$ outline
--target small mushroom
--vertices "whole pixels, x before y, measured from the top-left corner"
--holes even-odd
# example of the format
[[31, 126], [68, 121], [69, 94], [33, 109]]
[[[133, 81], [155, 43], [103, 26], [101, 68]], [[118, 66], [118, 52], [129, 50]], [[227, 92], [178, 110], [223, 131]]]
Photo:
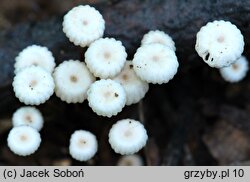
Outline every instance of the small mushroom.
[[121, 112], [126, 102], [126, 94], [124, 89], [121, 84], [115, 81], [109, 79], [105, 80], [106, 79], [102, 79], [97, 81], [92, 84], [87, 92], [88, 99], [89, 105], [96, 114], [102, 116], [110, 117], [116, 115], [120, 112]]
[[102, 37], [104, 33], [105, 26], [105, 22], [102, 16], [99, 11], [98, 11], [93, 7], [88, 6], [90, 5], [80, 5], [76, 7], [75, 7], [68, 12], [64, 17], [63, 24], [63, 31], [69, 39], [72, 42], [76, 45], [78, 45], [82, 47], [86, 47], [87, 46], [94, 41]]
[[122, 156], [118, 161], [117, 166], [143, 166], [144, 164], [142, 158], [138, 155], [135, 154], [133, 155]]
[[79, 161], [86, 161], [90, 159], [96, 154], [98, 146], [96, 137], [91, 132], [83, 130], [77, 130], [71, 135], [69, 148], [69, 152], [71, 156], [75, 159]]
[[53, 78], [49, 72], [38, 66], [30, 66], [19, 71], [14, 78], [13, 84], [13, 88], [16, 96], [19, 100], [27, 105], [38, 105], [43, 103], [49, 99], [50, 97], [54, 92], [54, 87], [55, 87]]
[[130, 155], [135, 153], [142, 149], [146, 144], [148, 138], [147, 133], [143, 125], [138, 121], [131, 119], [123, 119], [114, 124], [111, 129], [109, 133], [109, 142], [113, 150], [117, 153], [124, 155]]
[[22, 107], [15, 111], [12, 117], [13, 128], [14, 127], [25, 125], [29, 126], [39, 131], [42, 129], [43, 125], [44, 122], [43, 117], [40, 111], [34, 107], [24, 106], [26, 107]]
[[211, 67], [220, 68], [224, 67], [229, 66], [237, 60], [241, 55], [244, 49], [244, 39], [239, 29], [229, 21], [225, 21], [221, 20], [219, 21], [215, 20], [217, 21], [210, 22], [203, 26], [197, 34], [195, 48], [199, 56]]
[[140, 79], [135, 73], [134, 68], [133, 70], [133, 65], [131, 61], [126, 61], [125, 66], [120, 74], [118, 75], [114, 78], [112, 79], [120, 83], [124, 87], [126, 94], [126, 105], [130, 105], [136, 103], [137, 103], [144, 97], [147, 92], [149, 88], [149, 84], [146, 82]]
[[55, 84], [55, 92], [58, 97], [63, 101], [65, 101], [68, 103], [81, 103], [86, 99], [87, 91], [89, 87], [95, 80], [95, 78], [90, 72], [84, 63], [77, 60], [68, 60], [70, 61], [65, 61], [58, 66], [55, 70], [54, 75], [53, 73]]
[[17, 73], [22, 69], [33, 65], [35, 66], [39, 66], [51, 73], [53, 72], [55, 65], [55, 60], [51, 52], [52, 51], [49, 51], [47, 47], [43, 47], [38, 45], [31, 45], [22, 50], [19, 54], [15, 59], [15, 66], [14, 64], [15, 69], [15, 73]]
[[158, 30], [153, 30], [155, 31], [150, 31], [144, 35], [142, 40], [141, 43], [142, 46], [148, 44], [154, 43], [158, 43], [164, 45], [168, 47], [172, 50], [174, 51], [176, 50], [174, 41], [173, 40], [169, 35], [162, 31]]
[[241, 57], [234, 62], [234, 63], [227, 67], [221, 68], [220, 71], [221, 76], [227, 81], [232, 83], [241, 81], [247, 74], [249, 68], [248, 67], [248, 61], [245, 56], [241, 56]]
[[97, 77], [103, 78], [104, 79], [113, 77], [119, 73], [122, 69], [123, 68], [126, 61], [127, 55], [125, 48], [122, 44], [121, 41], [116, 40], [113, 38], [101, 38], [92, 43], [87, 50], [85, 54], [85, 61], [90, 71]]
[[133, 61], [133, 67], [137, 75], [138, 76], [143, 80], [149, 83], [158, 84], [166, 83], [173, 78], [177, 71], [179, 64], [177, 60], [177, 58], [174, 51], [167, 47], [161, 44], [155, 43], [153, 44], [148, 44], [143, 46], [138, 49], [137, 50], [135, 54], [132, 63]]
[[15, 127], [10, 130], [7, 140], [8, 146], [12, 152], [18, 155], [23, 156], [27, 156], [32, 154], [39, 148], [41, 141], [40, 135], [38, 131], [35, 129], [29, 126], [17, 126], [19, 127]]

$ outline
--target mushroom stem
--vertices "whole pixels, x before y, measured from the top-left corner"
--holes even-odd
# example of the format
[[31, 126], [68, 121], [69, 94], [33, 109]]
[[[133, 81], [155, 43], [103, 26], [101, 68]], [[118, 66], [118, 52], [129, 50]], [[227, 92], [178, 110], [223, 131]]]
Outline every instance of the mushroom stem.
[[143, 101], [141, 100], [138, 104], [138, 109], [139, 119], [143, 125], [145, 122], [144, 112]]
[[[138, 109], [139, 119], [142, 124], [145, 125], [145, 118], [144, 111], [143, 100], [141, 100], [138, 104]], [[152, 164], [152, 163], [148, 154], [148, 150], [149, 151], [147, 146], [146, 144], [143, 150], [145, 157], [146, 160], [145, 163], [147, 166], [151, 166]]]
[[85, 55], [84, 55], [87, 49], [86, 47], [80, 47], [79, 50], [79, 60], [84, 62], [85, 58]]

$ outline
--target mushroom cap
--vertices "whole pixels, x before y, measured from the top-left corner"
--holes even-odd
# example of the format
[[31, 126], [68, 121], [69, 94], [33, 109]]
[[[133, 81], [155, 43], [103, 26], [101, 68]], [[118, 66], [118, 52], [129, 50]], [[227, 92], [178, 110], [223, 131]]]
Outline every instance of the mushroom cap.
[[196, 43], [195, 48], [198, 54], [209, 66], [217, 68], [227, 67], [236, 61], [241, 55], [244, 49], [244, 39], [242, 35], [240, 30], [234, 25], [230, 22], [221, 20], [219, 21], [215, 20], [215, 21], [207, 23], [206, 25], [201, 28], [196, 37]]
[[106, 80], [102, 79], [97, 81], [92, 84], [87, 92], [88, 99], [89, 105], [96, 114], [102, 116], [110, 117], [116, 115], [120, 112], [121, 112], [126, 102], [126, 94], [124, 89], [121, 84], [115, 81], [108, 79]]
[[227, 67], [221, 68], [220, 71], [221, 76], [227, 81], [232, 83], [241, 81], [246, 75], [249, 68], [248, 67], [248, 62], [245, 56], [241, 56], [240, 58], [236, 60], [237, 61]]
[[104, 79], [113, 77], [119, 73], [122, 69], [123, 68], [126, 61], [127, 55], [125, 48], [122, 44], [121, 41], [116, 40], [113, 38], [101, 38], [92, 43], [87, 50], [85, 54], [85, 61], [90, 71], [97, 77], [103, 78]]
[[63, 31], [69, 39], [72, 42], [76, 45], [78, 45], [82, 47], [85, 47], [89, 45], [89, 44], [103, 36], [105, 28], [105, 22], [102, 16], [99, 11], [98, 11], [93, 7], [88, 6], [90, 5], [80, 5], [76, 7], [75, 7], [68, 12], [64, 17], [63, 24]]
[[158, 30], [152, 30], [150, 31], [144, 35], [142, 41], [141, 40], [141, 45], [144, 45], [154, 43], [158, 43], [166, 46], [170, 48], [171, 50], [176, 51], [175, 44], [173, 40], [169, 35], [162, 31]]
[[40, 135], [38, 131], [35, 129], [29, 126], [23, 126], [25, 125], [21, 126], [20, 126], [12, 128], [9, 133], [7, 140], [8, 146], [12, 152], [13, 152], [18, 155], [23, 156], [31, 155], [32, 154], [39, 148], [41, 141]]
[[77, 130], [71, 135], [70, 142], [69, 151], [71, 156], [75, 159], [81, 161], [86, 161], [90, 159], [96, 154], [98, 146], [96, 137], [91, 132], [83, 130]]
[[16, 96], [19, 100], [27, 105], [38, 105], [43, 103], [50, 98], [51, 95], [53, 94], [55, 85], [54, 86], [54, 81], [50, 73], [42, 68], [38, 66], [30, 66], [19, 71], [14, 78], [13, 84], [13, 88]]
[[112, 79], [118, 82], [124, 87], [126, 94], [126, 105], [130, 105], [136, 103], [137, 103], [144, 97], [147, 92], [149, 88], [149, 84], [146, 82], [142, 80], [136, 75], [134, 70], [133, 67], [132, 61], [126, 61], [125, 66], [120, 74], [118, 75], [114, 78]]
[[143, 162], [142, 158], [138, 155], [135, 154], [133, 155], [122, 156], [118, 161], [117, 166], [142, 166], [144, 165]]
[[111, 129], [109, 133], [109, 142], [111, 146], [115, 152], [124, 155], [129, 155], [133, 154], [137, 152], [145, 146], [148, 138], [147, 133], [143, 125], [138, 121], [131, 119], [123, 119], [114, 124]]
[[15, 73], [16, 73], [22, 69], [33, 65], [42, 67], [43, 68], [49, 72], [52, 73], [54, 69], [55, 65], [55, 60], [51, 52], [52, 51], [49, 51], [47, 47], [43, 47], [38, 45], [31, 45], [22, 50], [19, 54], [15, 59], [15, 66], [14, 64], [15, 69]]
[[143, 80], [144, 80], [149, 83], [158, 84], [166, 83], [173, 78], [177, 71], [179, 64], [177, 60], [177, 58], [174, 51], [163, 45], [156, 43], [152, 44], [148, 44], [138, 48], [134, 56], [133, 63], [133, 67], [137, 75]]
[[40, 111], [34, 107], [27, 106], [19, 108], [15, 111], [12, 117], [12, 122], [14, 127], [25, 125], [29, 126], [39, 131], [42, 129], [43, 125], [44, 122], [43, 117]]
[[84, 63], [77, 60], [68, 60], [70, 61], [65, 61], [58, 66], [55, 70], [54, 75], [53, 73], [55, 84], [55, 92], [58, 97], [63, 101], [65, 101], [68, 103], [81, 103], [86, 99], [87, 91], [89, 87], [95, 80], [95, 78], [90, 72]]

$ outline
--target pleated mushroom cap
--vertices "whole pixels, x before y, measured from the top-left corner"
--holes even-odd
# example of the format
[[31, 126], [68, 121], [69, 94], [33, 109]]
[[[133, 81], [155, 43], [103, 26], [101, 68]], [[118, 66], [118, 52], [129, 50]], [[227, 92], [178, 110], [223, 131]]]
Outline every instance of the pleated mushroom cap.
[[14, 64], [15, 69], [15, 73], [17, 73], [22, 69], [33, 65], [35, 66], [39, 66], [46, 70], [50, 73], [52, 73], [54, 69], [55, 65], [55, 60], [51, 52], [52, 51], [49, 51], [47, 47], [45, 47], [37, 45], [31, 45], [22, 50], [19, 54], [15, 59], [15, 66]]
[[90, 86], [95, 80], [95, 78], [90, 72], [84, 63], [77, 60], [68, 60], [70, 61], [65, 61], [62, 63], [57, 67], [56, 67], [55, 71], [53, 75], [55, 82], [55, 92], [58, 97], [63, 101], [67, 102], [68, 103], [81, 103], [86, 99], [87, 95], [87, 91]]
[[41, 141], [40, 135], [38, 131], [35, 129], [29, 126], [19, 126], [11, 129], [7, 139], [7, 142], [8, 146], [12, 152], [18, 155], [23, 156], [27, 156], [32, 154], [39, 148]]
[[30, 126], [35, 129], [39, 131], [42, 129], [44, 122], [44, 121], [43, 117], [41, 113], [37, 108], [28, 106], [24, 106], [16, 110], [13, 115], [12, 118], [13, 127], [15, 127], [25, 125]]
[[220, 69], [221, 76], [227, 81], [232, 83], [242, 81], [240, 80], [244, 79], [247, 74], [249, 68], [248, 65], [248, 61], [245, 56], [241, 56], [237, 61], [230, 65], [231, 66], [225, 67]]
[[125, 64], [127, 56], [127, 54], [125, 48], [122, 44], [121, 41], [116, 40], [113, 38], [101, 38], [92, 43], [85, 53], [85, 61], [87, 66], [92, 73], [97, 77], [104, 79], [110, 78], [115, 76], [119, 73], [120, 73]]
[[157, 84], [161, 84], [169, 82], [174, 76], [177, 72], [177, 71], [179, 64], [177, 60], [177, 58], [174, 51], [167, 47], [161, 44], [155, 43], [156, 44], [151, 44], [145, 45], [137, 49], [137, 50], [132, 61], [133, 63], [133, 67], [137, 75], [138, 76], [143, 80], [149, 83]]
[[75, 7], [68, 12], [64, 17], [63, 24], [63, 31], [69, 39], [72, 42], [76, 45], [78, 45], [82, 47], [86, 47], [87, 46], [94, 41], [102, 37], [104, 33], [105, 27], [105, 22], [102, 16], [99, 11], [98, 11], [93, 7], [88, 6], [90, 5], [80, 5], [76, 7]]
[[69, 151], [71, 156], [75, 159], [81, 161], [86, 161], [90, 159], [96, 154], [98, 147], [97, 140], [95, 136], [91, 132], [83, 130], [77, 130], [71, 135], [70, 142]]
[[229, 66], [233, 63], [240, 57], [243, 52], [244, 48], [244, 39], [239, 29], [229, 21], [225, 21], [221, 20], [219, 21], [215, 20], [217, 21], [210, 22], [203, 26], [197, 34], [196, 39], [196, 43], [195, 48], [199, 56], [211, 67], [220, 68]]
[[107, 80], [102, 79], [93, 83], [90, 87], [87, 93], [89, 105], [92, 109], [97, 115], [109, 117], [114, 116], [121, 112], [126, 102], [126, 94], [124, 89], [121, 84], [115, 81], [109, 79]]
[[109, 142], [113, 150], [117, 153], [124, 155], [130, 155], [135, 153], [142, 149], [146, 144], [148, 138], [147, 133], [143, 125], [138, 121], [131, 119], [123, 119], [114, 124], [111, 129], [109, 133]]
[[47, 101], [51, 96], [54, 92], [54, 88], [55, 86], [53, 78], [49, 72], [42, 68], [38, 66], [30, 66], [19, 71], [14, 78], [14, 80], [12, 84], [16, 96], [19, 100], [27, 105], [38, 105], [43, 103]]
[[166, 46], [170, 48], [170, 49], [174, 51], [176, 50], [174, 41], [173, 40], [169, 35], [162, 31], [158, 30], [156, 30], [152, 31], [154, 30], [150, 31], [144, 35], [142, 40], [141, 43], [142, 46], [147, 44], [158, 43]]

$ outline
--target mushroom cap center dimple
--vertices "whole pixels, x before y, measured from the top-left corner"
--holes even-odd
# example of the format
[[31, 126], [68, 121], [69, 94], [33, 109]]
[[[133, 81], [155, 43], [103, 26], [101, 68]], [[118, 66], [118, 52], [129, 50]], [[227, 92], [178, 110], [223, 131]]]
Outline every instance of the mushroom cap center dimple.
[[90, 23], [86, 20], [83, 20], [82, 22], [84, 26], [86, 26]]
[[79, 147], [81, 147], [85, 146], [87, 142], [86, 141], [85, 139], [79, 139], [78, 144]]
[[78, 79], [75, 75], [71, 75], [70, 77], [70, 81], [74, 83], [75, 83], [79, 80]]
[[152, 59], [155, 63], [156, 62], [160, 60], [159, 56], [155, 55], [152, 57]]
[[32, 64], [32, 65], [37, 66], [39, 65], [35, 60]]
[[219, 43], [223, 43], [225, 40], [224, 36], [219, 36], [217, 39], [217, 40]]
[[232, 64], [233, 71], [234, 70], [236, 70], [240, 67], [236, 64]]
[[130, 137], [134, 134], [130, 131], [132, 130], [126, 130], [124, 134], [125, 137]]
[[104, 96], [105, 98], [109, 98], [111, 96], [111, 92], [110, 91], [106, 91], [105, 93], [104, 91]]
[[29, 86], [31, 89], [32, 91], [37, 84], [37, 81], [36, 80], [32, 80], [29, 84]]
[[28, 116], [25, 116], [25, 121], [28, 123], [32, 123], [32, 117], [30, 115], [26, 115]]
[[110, 52], [104, 52], [104, 55], [103, 55], [106, 60], [110, 59], [111, 57], [111, 56]]
[[23, 133], [20, 137], [21, 142], [22, 141], [25, 141], [29, 138], [25, 135]]

